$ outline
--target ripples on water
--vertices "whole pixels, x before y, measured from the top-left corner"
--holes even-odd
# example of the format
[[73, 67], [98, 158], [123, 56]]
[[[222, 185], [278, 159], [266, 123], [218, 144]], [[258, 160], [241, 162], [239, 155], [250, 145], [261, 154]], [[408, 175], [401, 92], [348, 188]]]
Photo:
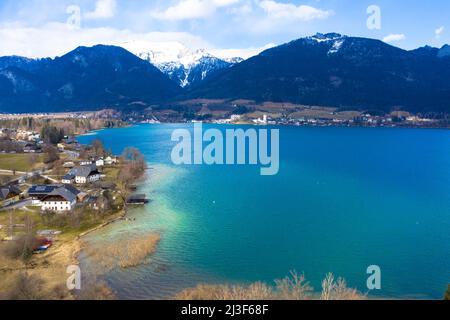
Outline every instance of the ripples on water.
[[[132, 211], [135, 222], [118, 222], [89, 236], [87, 240], [97, 245], [127, 234], [136, 235], [156, 231], [163, 235], [157, 253], [149, 258], [149, 263], [135, 268], [114, 271], [105, 275], [105, 279], [122, 299], [159, 299], [173, 296], [181, 289], [194, 286], [200, 282], [248, 282], [262, 280], [271, 283], [272, 279], [284, 277], [291, 270], [304, 271], [307, 278], [317, 290], [326, 272], [345, 277], [349, 285], [365, 292], [366, 268], [372, 264], [379, 264], [382, 270], [382, 291], [376, 294], [383, 297], [441, 298], [450, 279], [450, 131], [442, 130], [336, 128], [281, 128], [280, 171], [278, 176], [265, 178], [258, 176], [259, 168], [239, 167], [174, 167], [170, 165], [171, 133], [177, 125], [144, 125], [131, 128], [104, 130], [93, 136], [79, 137], [82, 144], [99, 137], [117, 154], [132, 141], [152, 164], [148, 181], [140, 189], [153, 200], [148, 206]], [[89, 267], [89, 261], [81, 256], [83, 265]]]

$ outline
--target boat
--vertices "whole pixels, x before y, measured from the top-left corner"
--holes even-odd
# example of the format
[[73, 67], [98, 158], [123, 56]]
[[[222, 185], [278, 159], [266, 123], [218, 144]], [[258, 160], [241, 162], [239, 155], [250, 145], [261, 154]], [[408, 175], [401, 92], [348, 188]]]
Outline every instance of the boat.
[[46, 251], [53, 245], [53, 241], [49, 239], [45, 238], [41, 239], [36, 240], [38, 241], [38, 242], [37, 246], [34, 248], [33, 252], [34, 254], [38, 254], [42, 253]]

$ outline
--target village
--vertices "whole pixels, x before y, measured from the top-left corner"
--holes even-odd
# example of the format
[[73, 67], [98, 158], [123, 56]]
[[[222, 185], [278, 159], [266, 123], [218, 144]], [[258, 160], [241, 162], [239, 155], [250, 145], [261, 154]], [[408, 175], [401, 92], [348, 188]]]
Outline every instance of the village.
[[[350, 127], [433, 127], [440, 124], [438, 121], [409, 114], [409, 113], [396, 112], [386, 115], [381, 115], [351, 111], [337, 112], [332, 108], [313, 108], [300, 112], [296, 112], [289, 114], [266, 112], [261, 111], [243, 115], [233, 114], [224, 118], [214, 119], [208, 121], [218, 124], [241, 124], [264, 125], [296, 126], [311, 127], [325, 127], [329, 126]], [[191, 122], [198, 122], [196, 119]]]
[[[101, 140], [95, 140], [88, 146], [80, 144], [74, 136], [68, 136], [54, 127], [43, 128], [40, 132], [5, 128], [0, 130], [0, 243], [16, 243], [20, 250], [13, 255], [17, 256], [30, 255], [46, 252], [58, 239], [69, 237], [112, 219], [123, 217], [127, 206], [142, 205], [148, 202], [145, 195], [135, 194], [137, 180], [145, 170], [145, 162], [137, 149], [129, 148], [119, 157], [106, 150]], [[32, 237], [32, 241], [27, 245], [24, 239]]]

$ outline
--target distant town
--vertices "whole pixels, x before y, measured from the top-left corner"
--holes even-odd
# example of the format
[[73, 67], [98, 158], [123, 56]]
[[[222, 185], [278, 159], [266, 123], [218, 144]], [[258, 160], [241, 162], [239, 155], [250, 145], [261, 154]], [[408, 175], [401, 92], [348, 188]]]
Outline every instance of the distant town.
[[228, 101], [199, 99], [182, 102], [169, 106], [157, 106], [138, 111], [134, 111], [119, 115], [127, 122], [167, 123], [202, 122], [208, 123], [229, 124], [281, 125], [304, 126], [358, 126], [381, 127], [417, 127], [430, 128], [435, 127], [446, 128], [450, 127], [450, 119], [447, 114], [437, 113], [421, 113], [415, 114], [403, 111], [394, 111], [387, 113], [377, 110], [358, 111], [332, 107], [308, 106], [285, 103], [257, 103], [247, 100]]

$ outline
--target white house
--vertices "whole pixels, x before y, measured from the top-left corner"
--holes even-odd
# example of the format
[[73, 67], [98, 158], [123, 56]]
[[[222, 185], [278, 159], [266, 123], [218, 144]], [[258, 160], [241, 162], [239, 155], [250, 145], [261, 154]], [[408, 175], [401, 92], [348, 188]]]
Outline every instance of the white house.
[[241, 115], [231, 115], [230, 120], [232, 122], [240, 121], [242, 117]]
[[91, 165], [83, 166], [79, 166], [69, 171], [68, 176], [67, 178], [71, 178], [73, 175], [76, 184], [83, 184], [95, 182], [100, 180], [100, 174], [96, 166], [97, 165]]
[[73, 168], [75, 167], [75, 163], [71, 161], [68, 161], [64, 163], [63, 166], [65, 168]]
[[105, 161], [102, 159], [97, 159], [95, 163], [97, 167], [103, 167], [105, 165]]
[[28, 191], [28, 195], [32, 200], [32, 205], [35, 206], [41, 206], [42, 204], [42, 200], [52, 192], [58, 188], [62, 186], [59, 185], [33, 185]]
[[108, 165], [116, 164], [117, 162], [117, 158], [114, 157], [113, 159], [111, 156], [109, 156], [105, 158], [104, 161], [105, 164]]
[[31, 133], [33, 134], [29, 135], [28, 140], [30, 141], [34, 141], [36, 142], [40, 140], [41, 139], [40, 134], [36, 133]]
[[75, 175], [70, 173], [67, 174], [63, 177], [61, 182], [64, 184], [71, 184], [75, 183]]
[[62, 212], [71, 211], [75, 206], [77, 202], [77, 195], [70, 189], [63, 186], [63, 187], [58, 188], [53, 191], [43, 198], [41, 202], [43, 211], [49, 211]]
[[261, 124], [266, 125], [268, 122], [268, 118], [266, 114], [264, 114], [262, 119], [260, 118], [253, 120], [253, 122], [257, 124]]

